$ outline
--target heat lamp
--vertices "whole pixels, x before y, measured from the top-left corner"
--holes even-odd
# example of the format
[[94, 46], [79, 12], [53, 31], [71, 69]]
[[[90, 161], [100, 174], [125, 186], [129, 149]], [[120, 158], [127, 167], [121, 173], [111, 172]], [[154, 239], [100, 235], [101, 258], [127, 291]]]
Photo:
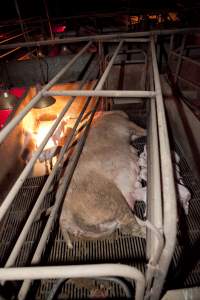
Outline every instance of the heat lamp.
[[[33, 108], [40, 109], [45, 108], [52, 105], [56, 102], [56, 99], [54, 97], [50, 96], [45, 96], [43, 95], [40, 99], [33, 107]], [[36, 61], [39, 63], [39, 67], [41, 72], [41, 77], [42, 79], [40, 84], [39, 81], [36, 85], [36, 94], [37, 94], [41, 91], [44, 84], [45, 84], [45, 80], [44, 75], [42, 68], [41, 61], [40, 62], [41, 57], [36, 57]], [[47, 73], [47, 82], [48, 80], [48, 71]]]
[[[45, 96], [43, 95], [39, 101], [35, 104], [33, 108], [35, 108], [40, 109], [45, 108], [52, 105], [56, 102], [56, 99], [54, 97], [50, 96]], [[40, 92], [42, 88], [42, 86], [39, 82], [37, 85], [36, 83], [36, 93]]]
[[16, 96], [13, 95], [7, 90], [3, 92], [0, 96], [0, 109], [13, 109], [15, 107], [17, 99]]

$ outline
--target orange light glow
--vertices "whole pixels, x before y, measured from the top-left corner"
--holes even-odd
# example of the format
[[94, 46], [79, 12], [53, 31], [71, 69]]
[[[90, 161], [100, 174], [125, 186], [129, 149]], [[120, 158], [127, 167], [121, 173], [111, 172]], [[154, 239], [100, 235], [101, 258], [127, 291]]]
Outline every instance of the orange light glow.
[[172, 21], [177, 21], [178, 20], [177, 13], [173, 12], [170, 12], [169, 15]]
[[130, 16], [131, 24], [134, 25], [132, 24], [137, 24], [139, 21], [139, 16]]
[[[45, 150], [53, 147], [58, 146], [62, 144], [65, 137], [66, 132], [68, 127], [68, 122], [69, 116], [66, 116], [60, 123], [60, 124], [55, 131], [49, 140], [44, 149]], [[44, 138], [48, 133], [50, 129], [53, 125], [54, 121], [40, 121], [35, 134], [36, 146], [39, 147], [39, 146], [42, 142]]]
[[[38, 133], [35, 133], [36, 146], [39, 147], [42, 142], [44, 138], [48, 133], [50, 129], [51, 125], [52, 127], [52, 122], [41, 122], [39, 125], [37, 132]], [[46, 149], [54, 147], [55, 145], [52, 139], [53, 138], [50, 138], [44, 149]]]

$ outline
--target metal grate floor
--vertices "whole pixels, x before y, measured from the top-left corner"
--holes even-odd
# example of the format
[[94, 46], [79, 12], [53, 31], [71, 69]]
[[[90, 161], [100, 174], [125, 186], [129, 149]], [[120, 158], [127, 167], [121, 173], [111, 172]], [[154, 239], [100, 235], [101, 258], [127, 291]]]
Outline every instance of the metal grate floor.
[[[144, 273], [146, 260], [145, 253], [146, 240], [122, 234], [118, 231], [112, 239], [92, 240], [78, 240], [74, 242], [74, 247], [72, 250], [67, 248], [58, 225], [56, 223], [54, 229], [50, 237], [41, 263], [42, 265], [65, 264], [79, 264], [109, 262], [119, 262], [134, 265]], [[176, 250], [174, 256], [168, 278], [166, 288], [175, 288], [196, 286], [200, 284], [200, 263], [198, 261], [200, 250], [200, 211], [199, 207], [200, 195], [200, 184], [194, 177], [186, 161], [180, 148], [176, 144], [175, 149], [181, 158], [180, 166], [185, 185], [189, 188], [192, 194], [192, 198], [190, 202], [189, 215], [179, 217], [179, 227]], [[4, 265], [15, 242], [34, 203], [40, 190], [46, 179], [45, 177], [27, 179], [6, 216], [0, 229], [0, 265]], [[57, 299], [83, 299], [92, 297], [91, 291], [98, 289], [105, 293], [110, 298], [120, 299], [124, 298], [123, 290], [116, 284], [106, 284], [99, 281], [89, 281], [83, 284], [81, 281], [65, 281], [61, 289]], [[42, 229], [46, 223], [46, 219], [45, 215], [41, 214], [41, 218], [35, 221], [18, 258], [16, 265], [21, 266], [30, 264], [31, 256], [35, 248]], [[46, 299], [53, 285], [54, 279], [38, 281], [34, 283], [27, 299]], [[47, 194], [41, 210], [50, 207], [54, 201], [54, 192]], [[142, 151], [145, 141], [144, 139], [138, 139], [134, 145], [140, 151]], [[138, 202], [137, 207], [138, 214], [141, 215], [145, 206]], [[19, 287], [19, 283], [14, 286], [13, 292], [15, 295]]]
[[[144, 273], [146, 260], [145, 254], [146, 244], [146, 240], [128, 235], [121, 234], [118, 230], [112, 239], [108, 238], [97, 240], [78, 240], [73, 243], [73, 249], [67, 248], [58, 225], [54, 231], [44, 254], [42, 263], [47, 265], [54, 264], [67, 264], [71, 265], [75, 264], [98, 263], [104, 263], [109, 262], [129, 264], [134, 266]], [[67, 281], [63, 286], [57, 299], [77, 299], [92, 298], [92, 292], [96, 289], [106, 289], [106, 296], [115, 299], [123, 299], [125, 296], [122, 289], [116, 284], [112, 283], [106, 284], [99, 281], [89, 280], [87, 284], [84, 280], [84, 286], [79, 282], [74, 281]], [[35, 299], [46, 299], [50, 290], [53, 285], [54, 280], [42, 280], [37, 288]], [[145, 141], [144, 138], [137, 140], [134, 146], [141, 152], [143, 149]], [[144, 210], [144, 204], [137, 202], [137, 214], [142, 217]], [[134, 284], [132, 281], [132, 288], [134, 293]], [[33, 285], [33, 291], [35, 288]]]
[[200, 286], [200, 219], [200, 181], [193, 176], [192, 171], [184, 157], [181, 147], [176, 144], [175, 149], [181, 159], [180, 164], [181, 173], [183, 177], [184, 184], [188, 187], [191, 193], [192, 197], [190, 201], [189, 210], [188, 216], [187, 217], [179, 207], [179, 214], [177, 243], [176, 248], [168, 277], [167, 287], [170, 289], [174, 289], [198, 286]]

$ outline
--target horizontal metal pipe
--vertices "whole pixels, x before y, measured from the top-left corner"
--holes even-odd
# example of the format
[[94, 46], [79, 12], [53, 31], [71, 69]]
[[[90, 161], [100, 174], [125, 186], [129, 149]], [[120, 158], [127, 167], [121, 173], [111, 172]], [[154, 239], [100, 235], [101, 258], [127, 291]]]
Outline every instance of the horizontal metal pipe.
[[93, 90], [95, 91], [87, 90], [70, 90], [62, 91], [57, 90], [59, 91], [54, 91], [44, 92], [43, 95], [60, 96], [94, 96], [94, 97], [98, 96], [103, 97], [121, 97], [125, 98], [125, 97], [129, 98], [133, 97], [140, 98], [149, 98], [154, 97], [156, 96], [156, 92], [152, 91], [134, 91], [136, 90], [131, 91], [111, 90]]
[[80, 52], [77, 54], [60, 70], [56, 76], [52, 78], [48, 84], [46, 84], [38, 94], [32, 98], [32, 99], [20, 113], [16, 116], [1, 130], [0, 135], [0, 145], [2, 142], [11, 131], [23, 118], [33, 107], [40, 99], [43, 95], [43, 91], [44, 92], [51, 88], [61, 77], [79, 58], [88, 48], [91, 44], [91, 42], [88, 42], [86, 46], [82, 48]]
[[179, 75], [178, 78], [178, 80], [180, 80], [186, 83], [187, 84], [191, 85], [194, 89], [200, 89], [200, 85], [197, 85], [197, 83], [192, 82], [186, 79], [185, 79]]
[[[15, 19], [8, 20], [4, 21], [0, 21], [0, 28], [7, 27], [15, 27], [13, 26], [17, 27], [17, 25], [20, 25], [20, 20], [19, 20], [15, 18]], [[22, 20], [24, 24], [35, 23], [40, 23], [40, 20], [33, 20], [36, 18], [40, 18], [38, 17], [33, 17], [29, 18], [26, 18], [22, 19]], [[17, 29], [18, 31], [20, 30], [18, 29]]]
[[0, 54], [0, 59], [5, 57], [14, 52], [22, 48], [20, 47], [16, 47], [18, 48], [15, 48], [1, 55]]
[[10, 268], [4, 269], [0, 268], [0, 280], [6, 279], [7, 280], [37, 279], [60, 278], [66, 277], [71, 278], [89, 278], [105, 276], [113, 276], [127, 278], [135, 280], [136, 284], [136, 295], [135, 300], [143, 300], [144, 290], [145, 284], [144, 275], [138, 270], [136, 268], [121, 264], [91, 264], [89, 265], [62, 266], [37, 267]]
[[89, 97], [86, 101], [84, 106], [79, 116], [76, 121], [72, 131], [71, 132], [65, 143], [53, 168], [41, 191], [37, 200], [26, 222], [23, 229], [20, 234], [14, 247], [5, 265], [5, 267], [10, 267], [14, 264], [17, 257], [25, 240], [31, 226], [36, 216], [45, 196], [47, 193], [50, 187], [58, 169], [58, 167], [61, 168], [61, 162], [65, 153], [67, 150], [73, 138], [77, 128], [84, 113], [85, 112], [90, 101]]
[[[128, 64], [143, 64], [147, 63], [143, 60], [126, 60], [125, 62], [126, 66]], [[113, 65], [121, 65], [121, 63], [116, 63]]]
[[160, 147], [161, 167], [161, 176], [162, 184], [163, 200], [164, 222], [164, 229], [165, 245], [160, 258], [159, 263], [159, 276], [156, 276], [153, 283], [151, 300], [155, 300], [160, 299], [160, 296], [163, 286], [174, 251], [176, 242], [177, 218], [177, 208], [176, 195], [171, 154], [169, 142], [165, 112], [164, 104], [162, 94], [159, 74], [156, 55], [155, 45], [153, 37], [151, 39], [151, 46], [152, 60], [154, 79], [155, 87], [157, 95], [156, 96], [156, 106], [158, 121], [158, 130]]
[[[149, 42], [149, 38], [144, 38], [140, 37], [142, 38], [127, 38], [123, 39], [124, 42], [131, 43], [147, 43]], [[107, 39], [102, 42], [111, 43], [115, 42], [113, 43], [120, 42], [121, 40], [121, 38], [116, 38], [112, 39]]]
[[[146, 52], [144, 50], [136, 48], [137, 49], [124, 49], [120, 51], [118, 55], [123, 55], [131, 53], [131, 54], [135, 53], [135, 54], [139, 53], [143, 53], [144, 54], [145, 53], [146, 55]], [[109, 52], [108, 55], [110, 55]]]
[[[24, 35], [24, 33], [28, 33], [33, 31], [36, 29], [30, 29], [32, 30], [28, 30], [23, 33], [21, 33], [8, 38], [4, 40], [0, 41], [0, 44], [2, 44], [11, 40], [19, 37], [23, 35]], [[16, 47], [11, 47], [14, 48]]]
[[200, 28], [183, 28], [181, 29], [173, 29], [155, 30], [143, 32], [121, 33], [98, 35], [78, 37], [71, 37], [60, 39], [49, 40], [41, 41], [34, 41], [22, 43], [15, 43], [6, 45], [2, 45], [1, 44], [0, 49], [9, 49], [19, 47], [17, 46], [23, 47], [27, 47], [38, 46], [56, 44], [71, 43], [87, 41], [91, 41], [112, 39], [116, 38], [119, 39], [126, 38], [143, 37], [147, 37], [153, 35], [167, 35], [179, 33], [193, 32], [197, 32], [200, 31]]

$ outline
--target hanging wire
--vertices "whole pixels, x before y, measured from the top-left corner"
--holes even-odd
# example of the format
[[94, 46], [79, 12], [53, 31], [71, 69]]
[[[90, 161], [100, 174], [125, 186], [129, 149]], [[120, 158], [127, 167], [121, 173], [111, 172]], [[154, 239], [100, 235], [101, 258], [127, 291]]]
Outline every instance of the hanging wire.
[[45, 75], [42, 65], [41, 60], [38, 55], [39, 53], [39, 49], [37, 49], [37, 51], [36, 60], [37, 60], [39, 64], [39, 68], [41, 73], [41, 84], [44, 85], [45, 83]]

